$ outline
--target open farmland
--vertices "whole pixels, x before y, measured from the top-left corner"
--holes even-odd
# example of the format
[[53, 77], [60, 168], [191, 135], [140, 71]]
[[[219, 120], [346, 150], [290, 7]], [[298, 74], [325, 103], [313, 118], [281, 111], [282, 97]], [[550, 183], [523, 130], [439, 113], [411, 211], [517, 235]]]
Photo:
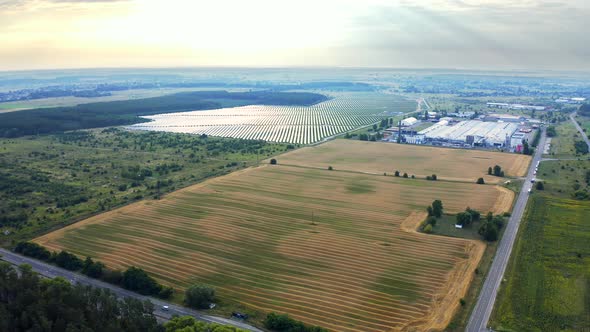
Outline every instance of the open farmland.
[[83, 256], [88, 255], [99, 259], [112, 268], [122, 269], [131, 265], [142, 267], [163, 283], [182, 289], [196, 281], [214, 285], [223, 301], [236, 302], [256, 310], [285, 312], [308, 323], [318, 324], [335, 331], [372, 331], [444, 328], [464, 295], [485, 247], [480, 241], [426, 235], [413, 231], [425, 217], [424, 207], [436, 199], [443, 198], [447, 213], [455, 213], [469, 206], [483, 211], [504, 212], [510, 208], [514, 193], [496, 186], [406, 179], [277, 165], [247, 169], [180, 190], [157, 201], [144, 201], [91, 218], [36, 239], [41, 244], [53, 250], [64, 249]]
[[161, 114], [143, 117], [153, 122], [137, 124], [129, 127], [130, 129], [164, 131], [198, 134], [203, 134], [215, 136], [250, 139], [299, 144], [307, 144], [314, 143], [326, 138], [377, 122], [395, 112], [409, 112], [415, 110], [416, 104], [399, 96], [376, 93], [343, 93], [330, 100], [310, 106], [272, 106], [256, 105], [201, 111]]
[[375, 174], [393, 174], [395, 170], [422, 178], [427, 175], [436, 174], [441, 179], [473, 182], [480, 177], [484, 177], [486, 183], [496, 183], [505, 179], [487, 175], [488, 166], [500, 165], [505, 172], [507, 176], [524, 176], [531, 158], [524, 155], [474, 150], [456, 149], [386, 143], [367, 142], [347, 140], [335, 140], [317, 146], [307, 147], [284, 154], [277, 158], [278, 162], [282, 164], [320, 168], [324, 169], [331, 166], [338, 170], [356, 171]]

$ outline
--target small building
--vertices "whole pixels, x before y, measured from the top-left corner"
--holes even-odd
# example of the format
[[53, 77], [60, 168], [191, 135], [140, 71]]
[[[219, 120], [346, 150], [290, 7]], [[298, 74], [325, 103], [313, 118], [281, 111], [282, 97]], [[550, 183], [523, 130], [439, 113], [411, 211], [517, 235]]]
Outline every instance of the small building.
[[510, 137], [510, 146], [511, 148], [515, 148], [518, 152], [518, 146], [522, 146], [522, 141], [526, 139], [527, 135], [525, 134], [527, 133], [517, 132]]
[[401, 126], [407, 127], [415, 125], [418, 121], [415, 117], [408, 117], [410, 118], [406, 118], [402, 120], [401, 121]]

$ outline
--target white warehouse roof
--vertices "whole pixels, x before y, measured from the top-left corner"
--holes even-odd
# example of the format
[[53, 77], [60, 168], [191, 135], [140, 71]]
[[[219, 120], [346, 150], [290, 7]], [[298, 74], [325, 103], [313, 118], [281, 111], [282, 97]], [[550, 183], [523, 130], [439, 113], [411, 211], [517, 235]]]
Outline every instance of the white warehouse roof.
[[436, 125], [419, 132], [419, 134], [424, 134], [427, 138], [443, 140], [460, 141], [466, 141], [467, 136], [472, 136], [484, 139], [490, 144], [498, 143], [501, 144], [506, 141], [506, 136], [511, 136], [518, 128], [518, 124], [514, 123], [492, 122], [486, 122], [474, 120], [463, 121], [452, 126], [442, 125], [436, 126]]
[[418, 120], [414, 117], [410, 117], [405, 119], [404, 118], [401, 122], [401, 125], [404, 126], [411, 126], [417, 123]]

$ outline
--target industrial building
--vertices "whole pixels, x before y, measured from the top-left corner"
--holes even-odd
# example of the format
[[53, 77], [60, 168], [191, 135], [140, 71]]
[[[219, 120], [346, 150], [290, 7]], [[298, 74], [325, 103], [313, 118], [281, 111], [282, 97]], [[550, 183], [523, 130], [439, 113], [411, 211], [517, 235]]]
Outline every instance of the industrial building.
[[514, 110], [529, 110], [542, 111], [546, 109], [546, 107], [544, 106], [526, 105], [522, 104], [518, 104], [500, 103], [488, 102], [487, 105], [488, 107], [493, 108], [509, 109]]
[[483, 121], [490, 122], [511, 122], [518, 123], [526, 121], [526, 118], [523, 116], [514, 115], [506, 114], [501, 114], [491, 113], [493, 114], [489, 114], [484, 117]]
[[463, 121], [451, 126], [448, 125], [448, 121], [442, 121], [417, 133], [424, 136], [425, 142], [437, 145], [472, 146], [511, 147], [513, 134], [519, 129], [519, 124], [512, 122], [489, 122], [474, 120]]
[[586, 100], [586, 98], [580, 97], [576, 97], [572, 98], [559, 98], [555, 100], [556, 103], [575, 104], [580, 104], [585, 102]]

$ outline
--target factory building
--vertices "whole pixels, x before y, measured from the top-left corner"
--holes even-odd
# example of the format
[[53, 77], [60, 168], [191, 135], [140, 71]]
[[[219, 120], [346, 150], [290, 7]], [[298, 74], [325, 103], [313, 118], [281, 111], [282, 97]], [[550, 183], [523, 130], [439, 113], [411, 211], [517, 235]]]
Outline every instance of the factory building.
[[424, 135], [424, 141], [436, 145], [471, 146], [510, 147], [511, 143], [511, 138], [518, 129], [519, 125], [513, 122], [489, 122], [473, 120], [462, 121], [454, 125], [449, 126], [447, 121], [442, 121], [428, 128], [419, 132], [418, 135]]
[[501, 114], [491, 113], [493, 114], [489, 114], [484, 117], [483, 121], [490, 122], [511, 122], [518, 123], [526, 121], [526, 119], [524, 116], [520, 116], [507, 114]]

